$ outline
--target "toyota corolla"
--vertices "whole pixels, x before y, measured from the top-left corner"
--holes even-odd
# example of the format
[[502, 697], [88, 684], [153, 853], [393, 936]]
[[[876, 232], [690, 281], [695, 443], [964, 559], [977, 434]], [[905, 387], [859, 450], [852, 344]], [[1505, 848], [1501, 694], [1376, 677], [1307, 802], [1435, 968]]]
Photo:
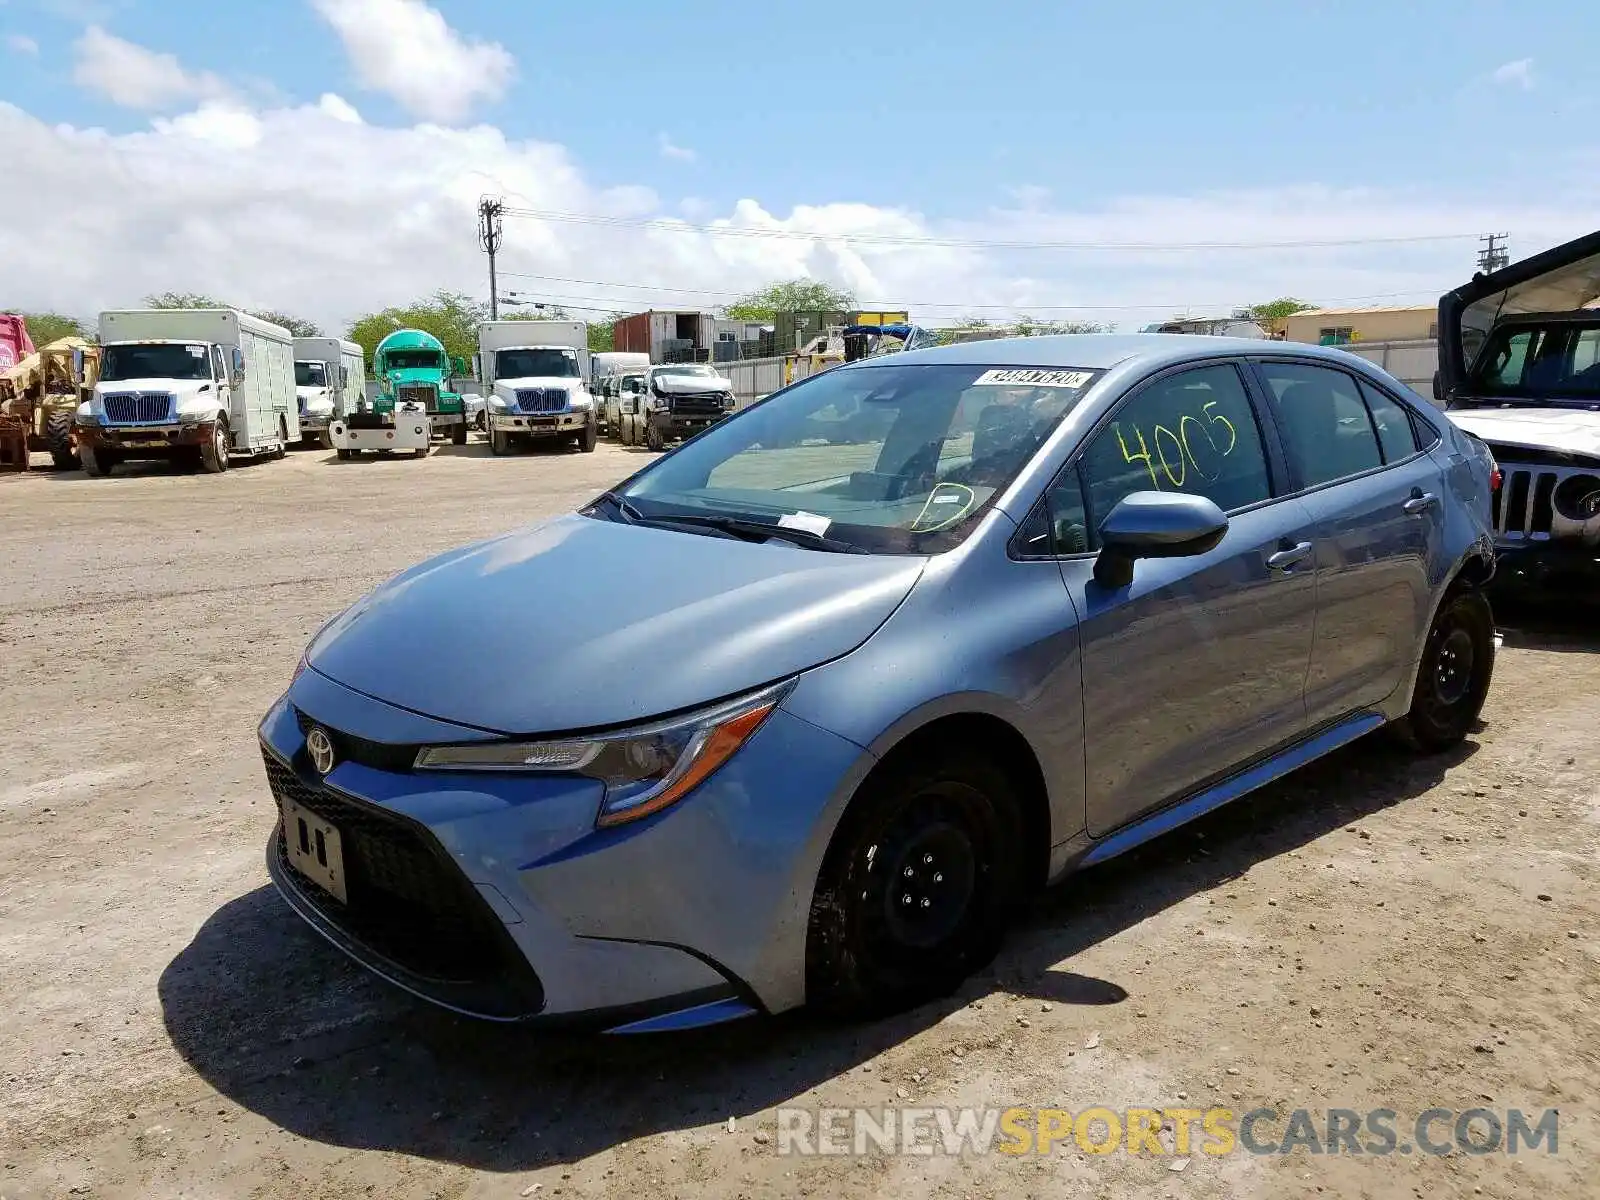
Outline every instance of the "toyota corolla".
[[[458, 1012], [504, 1021], [580, 1019], [612, 1032], [683, 1028], [812, 1003], [853, 1014], [884, 1011], [946, 992], [990, 958], [1028, 895], [1071, 871], [1106, 860], [1383, 726], [1426, 753], [1453, 747], [1472, 729], [1490, 684], [1496, 640], [1483, 591], [1494, 564], [1489, 515], [1495, 468], [1485, 448], [1383, 372], [1336, 349], [1216, 338], [1148, 335], [1013, 339], [902, 353], [836, 368], [792, 386], [697, 436], [578, 511], [447, 553], [400, 573], [324, 626], [259, 732], [279, 819], [266, 851], [270, 873], [291, 908], [334, 944], [387, 980]], [[509, 614], [544, 613], [536, 636]]]

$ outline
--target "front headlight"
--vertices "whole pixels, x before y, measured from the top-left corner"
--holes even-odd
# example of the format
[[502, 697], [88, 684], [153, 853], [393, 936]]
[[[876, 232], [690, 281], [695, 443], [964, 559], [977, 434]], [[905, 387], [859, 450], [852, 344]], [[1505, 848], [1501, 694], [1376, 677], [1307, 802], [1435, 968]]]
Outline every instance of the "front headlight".
[[507, 403], [505, 399], [497, 395], [489, 398], [487, 401], [488, 406], [498, 411], [502, 411], [506, 409]]
[[604, 783], [604, 795], [596, 824], [602, 827], [623, 824], [656, 813], [683, 798], [733, 756], [750, 738], [781, 701], [791, 684], [784, 683], [709, 709], [652, 724], [586, 738], [430, 747], [419, 752], [415, 765], [418, 770], [505, 771], [579, 775]]
[[193, 424], [215, 419], [216, 414], [214, 410], [190, 410], [188, 411], [179, 411], [177, 419], [180, 424]]

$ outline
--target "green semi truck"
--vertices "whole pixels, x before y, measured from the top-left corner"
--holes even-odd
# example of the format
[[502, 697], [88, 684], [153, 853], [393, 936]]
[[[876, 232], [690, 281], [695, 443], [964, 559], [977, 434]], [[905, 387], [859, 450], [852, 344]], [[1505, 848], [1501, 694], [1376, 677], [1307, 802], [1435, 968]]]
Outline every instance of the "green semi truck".
[[448, 356], [442, 343], [430, 333], [414, 329], [401, 329], [386, 335], [373, 352], [373, 373], [378, 385], [377, 398], [360, 412], [346, 414], [346, 422], [352, 430], [392, 428], [396, 401], [424, 405], [434, 435], [445, 435], [456, 445], [466, 444], [468, 432], [463, 397], [449, 389], [452, 374], [467, 375], [466, 363]]

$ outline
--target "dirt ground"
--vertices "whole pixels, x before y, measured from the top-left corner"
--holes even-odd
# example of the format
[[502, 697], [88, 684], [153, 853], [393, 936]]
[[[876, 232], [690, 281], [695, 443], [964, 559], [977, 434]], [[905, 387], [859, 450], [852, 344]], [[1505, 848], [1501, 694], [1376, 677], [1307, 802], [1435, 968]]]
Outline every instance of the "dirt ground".
[[[558, 1040], [450, 1019], [375, 983], [302, 927], [269, 888], [262, 857], [273, 817], [254, 730], [319, 623], [385, 577], [429, 553], [569, 508], [640, 465], [643, 453], [605, 444], [595, 453], [491, 458], [477, 440], [427, 459], [341, 463], [318, 451], [204, 478], [150, 468], [93, 481], [78, 473], [0, 477], [0, 1196], [193, 1197], [904, 1197], [1594, 1197], [1600, 1133], [1600, 638], [1593, 623], [1511, 617], [1484, 726], [1459, 754], [1419, 763], [1371, 740], [1048, 895], [991, 969], [951, 1000], [881, 1023], [841, 1028], [802, 1015], [665, 1040]], [[1426, 1109], [1559, 1110], [1559, 1147], [1511, 1154], [1091, 1154], [1070, 1138], [1048, 1155], [797, 1157], [778, 1153], [776, 1107], [967, 1106], [1396, 1110], [1402, 1137]]]

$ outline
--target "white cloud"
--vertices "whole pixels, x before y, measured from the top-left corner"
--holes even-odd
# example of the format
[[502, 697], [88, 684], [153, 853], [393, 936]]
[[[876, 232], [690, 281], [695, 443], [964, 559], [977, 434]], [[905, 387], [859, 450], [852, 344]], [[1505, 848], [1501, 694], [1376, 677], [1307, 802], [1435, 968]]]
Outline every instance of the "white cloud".
[[464, 120], [479, 101], [501, 98], [515, 73], [515, 63], [509, 52], [499, 43], [469, 40], [450, 27], [438, 10], [419, 0], [311, 0], [315, 8], [338, 33], [364, 87], [388, 94], [417, 118], [449, 124]]
[[[992, 305], [1033, 314], [1108, 320], [1127, 330], [1185, 309], [1214, 311], [1289, 294], [1324, 303], [1369, 296], [1381, 303], [1430, 302], [1471, 275], [1480, 231], [1509, 229], [1518, 258], [1590, 229], [1600, 161], [1564, 179], [1557, 165], [1537, 179], [1485, 180], [1484, 198], [1319, 187], [1137, 197], [1079, 209], [1027, 189], [994, 209], [935, 221], [912, 209], [835, 202], [779, 212], [751, 197], [729, 208], [660, 197], [647, 185], [599, 188], [558, 144], [510, 140], [493, 126], [392, 128], [368, 124], [342, 96], [328, 94], [302, 106], [248, 107], [238, 98], [215, 98], [129, 134], [53, 125], [0, 102], [0, 146], [29, 167], [27, 188], [0, 188], [0, 261], [7, 265], [0, 305], [87, 315], [165, 290], [207, 292], [240, 304], [305, 315], [333, 331], [357, 315], [445, 288], [483, 296], [487, 270], [476, 240], [475, 205], [483, 193], [504, 195], [509, 207], [659, 222], [651, 227], [546, 221], [507, 215], [500, 265], [505, 286], [544, 299], [621, 308], [711, 307], [773, 279], [809, 275], [849, 286], [865, 306], [909, 304], [918, 319], [937, 322]], [[1131, 243], [1251, 242], [1406, 237], [1466, 234], [1458, 241], [1248, 250], [1104, 248]], [[1063, 242], [1102, 247], [1067, 251], [934, 244], [928, 240]], [[817, 239], [708, 235], [705, 226], [813, 234]], [[855, 241], [866, 234], [903, 243]]]
[[14, 53], [37, 57], [40, 49], [38, 42], [31, 37], [22, 34], [12, 33], [5, 36], [5, 45]]
[[676, 145], [666, 133], [659, 133], [658, 138], [658, 146], [661, 156], [668, 159], [689, 162], [694, 161], [697, 156], [694, 150]]
[[173, 54], [158, 52], [114, 36], [97, 25], [91, 25], [74, 44], [76, 56], [73, 72], [74, 81], [101, 94], [121, 106], [143, 110], [164, 109], [181, 102], [226, 96], [228, 89], [219, 77], [208, 71], [189, 71]]
[[1534, 86], [1533, 63], [1532, 58], [1523, 58], [1502, 64], [1491, 73], [1491, 79], [1497, 84], [1518, 86], [1524, 89], [1530, 89]]

